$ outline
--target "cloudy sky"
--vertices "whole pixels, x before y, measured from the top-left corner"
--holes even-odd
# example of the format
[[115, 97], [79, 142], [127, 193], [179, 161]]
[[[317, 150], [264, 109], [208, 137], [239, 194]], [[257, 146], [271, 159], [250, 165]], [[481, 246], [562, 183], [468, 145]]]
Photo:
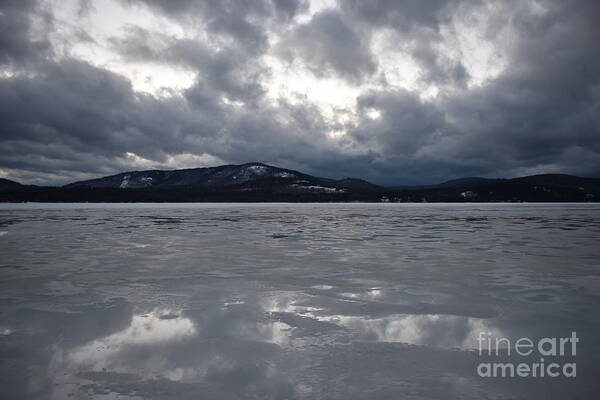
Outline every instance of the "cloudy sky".
[[536, 173], [557, 172], [600, 177], [600, 2], [596, 0], [369, 0], [0, 0], [0, 176], [25, 183], [56, 184], [137, 169], [174, 169], [259, 161], [326, 177], [360, 176], [380, 184], [432, 183], [465, 176], [511, 177]]

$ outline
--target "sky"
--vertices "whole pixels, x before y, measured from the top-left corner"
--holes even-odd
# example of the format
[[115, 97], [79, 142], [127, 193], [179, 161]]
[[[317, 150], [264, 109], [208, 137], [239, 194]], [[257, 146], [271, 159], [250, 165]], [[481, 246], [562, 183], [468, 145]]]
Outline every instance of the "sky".
[[57, 185], [132, 170], [190, 168], [258, 161], [319, 176], [335, 178], [356, 177], [387, 185], [429, 184], [466, 176], [513, 177], [540, 173], [565, 173], [600, 178], [600, 2], [596, 0], [368, 0], [0, 0], [0, 176], [24, 183]]

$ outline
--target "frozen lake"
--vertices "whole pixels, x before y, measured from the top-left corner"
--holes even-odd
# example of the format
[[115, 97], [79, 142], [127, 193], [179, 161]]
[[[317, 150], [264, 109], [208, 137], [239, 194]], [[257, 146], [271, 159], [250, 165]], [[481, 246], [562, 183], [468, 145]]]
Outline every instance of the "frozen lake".
[[[413, 399], [584, 399], [598, 398], [600, 361], [600, 204], [64, 204], [0, 204], [0, 397], [8, 399]], [[577, 377], [479, 377], [478, 364], [491, 360], [539, 362], [539, 354], [532, 359], [518, 355], [480, 356], [477, 349], [481, 331], [510, 340], [570, 337], [575, 331], [579, 339], [576, 356], [546, 357], [545, 362], [577, 362]]]

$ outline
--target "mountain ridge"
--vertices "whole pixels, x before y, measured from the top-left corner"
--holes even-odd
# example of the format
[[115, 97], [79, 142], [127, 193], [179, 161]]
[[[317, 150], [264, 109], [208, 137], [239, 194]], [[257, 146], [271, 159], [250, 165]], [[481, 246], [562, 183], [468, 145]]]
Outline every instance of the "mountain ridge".
[[21, 183], [11, 180], [3, 178], [0, 178], [0, 190], [4, 190], [13, 188], [17, 188], [23, 186]]
[[173, 170], [147, 170], [123, 172], [118, 174], [70, 183], [60, 187], [25, 185], [6, 179], [0, 179], [0, 201], [85, 202], [143, 202], [147, 201], [168, 202], [222, 202], [226, 201], [239, 202], [316, 202], [347, 201], [370, 202], [374, 201], [393, 202], [509, 202], [529, 201], [533, 202], [600, 201], [600, 179], [579, 177], [565, 174], [540, 174], [508, 179], [500, 178], [469, 177], [451, 180], [435, 185], [404, 187], [383, 187], [358, 178], [331, 179], [313, 176], [294, 170], [281, 168], [258, 162]]
[[345, 189], [380, 190], [382, 187], [358, 178], [344, 178], [339, 180], [317, 177], [294, 170], [277, 167], [258, 162], [252, 162], [243, 164], [231, 164], [213, 167], [208, 167], [168, 170], [153, 170], [131, 171], [94, 179], [75, 182], [62, 186], [66, 188], [84, 187], [105, 188], [129, 188], [133, 189], [148, 188], [202, 187], [216, 187], [243, 184], [249, 182], [279, 178], [291, 185], [329, 188], [341, 190]]

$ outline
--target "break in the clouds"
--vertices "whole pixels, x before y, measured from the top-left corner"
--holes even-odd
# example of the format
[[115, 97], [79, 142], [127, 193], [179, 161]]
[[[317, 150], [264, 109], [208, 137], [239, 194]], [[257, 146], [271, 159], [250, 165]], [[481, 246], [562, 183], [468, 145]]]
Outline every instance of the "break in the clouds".
[[513, 176], [550, 171], [600, 177], [600, 3], [592, 0], [436, 0], [432, 1], [286, 0], [211, 1], [183, 0], [1, 0], [0, 5], [0, 176], [25, 182], [56, 184], [133, 169], [184, 168], [259, 161], [329, 177], [359, 176], [383, 184], [430, 183], [463, 176]]

